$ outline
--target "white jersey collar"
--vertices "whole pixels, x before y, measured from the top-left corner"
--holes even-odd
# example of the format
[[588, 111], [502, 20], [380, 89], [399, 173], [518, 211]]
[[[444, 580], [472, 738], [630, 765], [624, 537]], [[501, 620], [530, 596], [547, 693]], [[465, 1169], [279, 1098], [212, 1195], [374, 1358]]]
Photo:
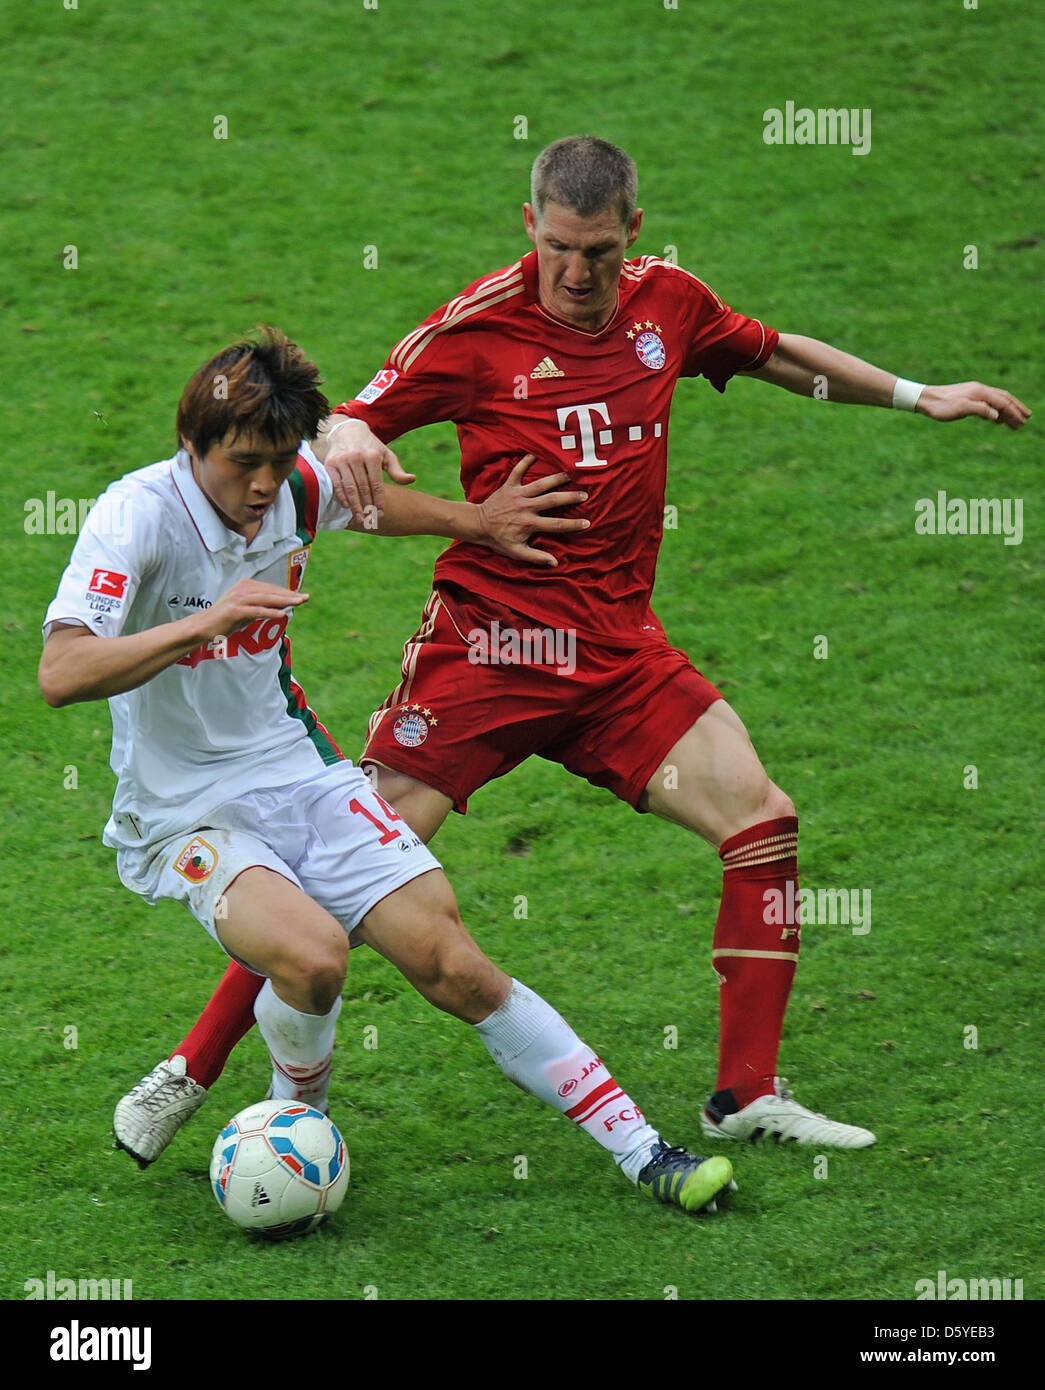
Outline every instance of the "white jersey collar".
[[265, 551], [295, 534], [295, 511], [288, 487], [284, 485], [264, 518], [258, 532], [248, 546], [245, 538], [225, 525], [214, 506], [198, 484], [193, 474], [190, 457], [187, 450], [180, 449], [173, 460], [172, 477], [175, 487], [205, 547], [213, 554], [228, 549], [255, 554]]

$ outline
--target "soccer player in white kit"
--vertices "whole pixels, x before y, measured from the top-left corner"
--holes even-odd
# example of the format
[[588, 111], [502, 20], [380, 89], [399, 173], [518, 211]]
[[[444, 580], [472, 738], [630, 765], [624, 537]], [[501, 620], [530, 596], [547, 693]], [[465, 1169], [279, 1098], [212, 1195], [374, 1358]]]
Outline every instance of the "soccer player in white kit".
[[[317, 531], [369, 527], [334, 499], [330, 476], [305, 443], [329, 411], [316, 367], [282, 335], [266, 329], [258, 340], [235, 343], [200, 367], [184, 391], [176, 420], [182, 447], [175, 457], [133, 472], [113, 484], [90, 515], [47, 613], [39, 680], [50, 705], [105, 698], [110, 702], [117, 790], [103, 842], [115, 849], [122, 883], [148, 900], [179, 899], [232, 958], [266, 978], [254, 1010], [274, 1064], [272, 1094], [327, 1108], [332, 1052], [350, 941], [379, 950], [431, 1003], [474, 1026], [497, 1065], [516, 1084], [571, 1118], [611, 1154], [627, 1177], [650, 1196], [692, 1212], [713, 1207], [718, 1193], [733, 1186], [728, 1159], [705, 1159], [666, 1144], [597, 1056], [547, 1003], [484, 956], [460, 920], [453, 892], [434, 856], [357, 768], [342, 757], [292, 677], [288, 626], [295, 609], [308, 599], [303, 576]], [[562, 475], [524, 486], [521, 464], [505, 488], [480, 506], [400, 490], [374, 527], [385, 534], [436, 534], [476, 541], [521, 558], [534, 554], [524, 542], [535, 530], [568, 531], [584, 523], [542, 513], [583, 499], [584, 493], [557, 491]]]

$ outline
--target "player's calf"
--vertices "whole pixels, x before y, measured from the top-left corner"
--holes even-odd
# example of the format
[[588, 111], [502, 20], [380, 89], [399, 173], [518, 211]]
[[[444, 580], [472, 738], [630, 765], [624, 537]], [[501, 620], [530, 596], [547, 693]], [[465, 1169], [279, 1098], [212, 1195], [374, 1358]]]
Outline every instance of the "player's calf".
[[228, 951], [267, 977], [253, 1005], [259, 1029], [267, 1045], [273, 1065], [272, 1095], [280, 1099], [305, 1099], [323, 1109], [327, 1098], [335, 1033], [347, 963], [348, 941], [343, 925], [282, 874], [257, 866], [244, 871], [225, 892], [225, 917], [214, 923], [220, 939]]

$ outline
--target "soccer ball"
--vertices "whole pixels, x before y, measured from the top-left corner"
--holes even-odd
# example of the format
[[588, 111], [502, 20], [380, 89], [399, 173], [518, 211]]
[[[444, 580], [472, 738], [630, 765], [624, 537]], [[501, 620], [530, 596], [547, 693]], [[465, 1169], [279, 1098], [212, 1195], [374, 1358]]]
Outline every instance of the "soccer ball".
[[340, 1132], [324, 1114], [306, 1104], [271, 1099], [250, 1106], [233, 1117], [216, 1138], [210, 1165], [210, 1180], [218, 1203], [234, 1223], [251, 1233], [275, 1240], [306, 1234], [327, 1220], [342, 1203], [349, 1179], [349, 1157]]

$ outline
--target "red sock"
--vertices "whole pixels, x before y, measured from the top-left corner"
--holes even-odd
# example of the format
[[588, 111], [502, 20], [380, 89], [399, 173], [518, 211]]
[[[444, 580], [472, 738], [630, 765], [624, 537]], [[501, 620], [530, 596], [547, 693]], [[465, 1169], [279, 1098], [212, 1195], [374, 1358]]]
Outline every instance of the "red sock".
[[255, 1022], [254, 1002], [265, 981], [264, 977], [247, 970], [234, 961], [230, 961], [223, 978], [186, 1038], [172, 1053], [186, 1057], [188, 1075], [201, 1086], [208, 1089], [220, 1075], [233, 1049]]
[[[719, 852], [724, 864], [723, 891], [713, 942], [713, 964], [720, 978], [720, 1061], [716, 1092], [731, 1090], [738, 1109], [773, 1090], [783, 1020], [796, 967], [800, 942], [800, 916], [797, 906], [797, 817], [784, 817], [753, 825], [724, 842]], [[778, 890], [773, 898], [766, 899], [768, 890]]]

